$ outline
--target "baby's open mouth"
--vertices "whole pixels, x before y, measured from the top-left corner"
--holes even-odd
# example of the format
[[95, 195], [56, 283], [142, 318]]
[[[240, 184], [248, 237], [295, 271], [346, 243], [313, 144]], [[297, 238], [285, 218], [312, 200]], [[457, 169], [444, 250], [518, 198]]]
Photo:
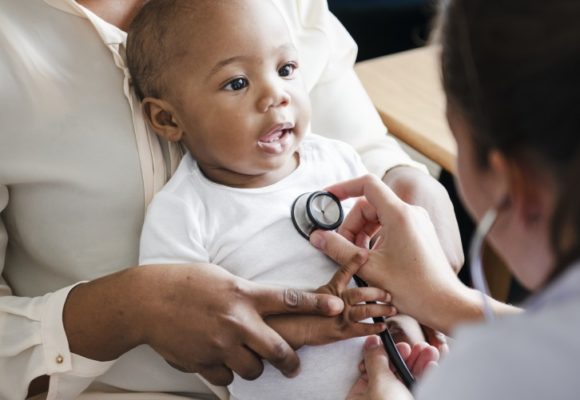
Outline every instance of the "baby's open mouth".
[[258, 140], [258, 144], [259, 148], [270, 154], [281, 154], [288, 147], [290, 140], [292, 136], [294, 125], [287, 123], [283, 124], [280, 124], [274, 127], [267, 133], [261, 136]]
[[278, 130], [262, 137], [259, 140], [259, 142], [266, 143], [272, 143], [280, 140], [286, 135], [292, 132], [290, 129], [281, 129], [283, 130]]

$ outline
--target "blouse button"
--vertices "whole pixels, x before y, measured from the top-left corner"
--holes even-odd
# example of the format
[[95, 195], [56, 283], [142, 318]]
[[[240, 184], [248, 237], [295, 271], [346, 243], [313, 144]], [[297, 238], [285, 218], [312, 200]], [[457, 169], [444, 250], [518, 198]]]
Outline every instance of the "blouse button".
[[64, 360], [63, 356], [62, 355], [58, 355], [56, 358], [56, 363], [58, 364], [62, 364]]

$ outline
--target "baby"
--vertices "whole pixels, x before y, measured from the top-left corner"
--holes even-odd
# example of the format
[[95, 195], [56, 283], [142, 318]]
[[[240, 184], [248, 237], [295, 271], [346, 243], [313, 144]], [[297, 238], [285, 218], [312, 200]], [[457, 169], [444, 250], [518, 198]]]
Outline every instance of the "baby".
[[[175, 263], [213, 263], [251, 281], [314, 290], [330, 280], [337, 268], [332, 262], [316, 250], [295, 230], [290, 217], [291, 204], [300, 194], [321, 189], [333, 183], [367, 173], [358, 156], [348, 145], [308, 133], [310, 112], [308, 94], [300, 76], [298, 56], [284, 20], [269, 0], [151, 0], [134, 20], [128, 36], [127, 56], [135, 90], [143, 102], [143, 110], [152, 128], [163, 138], [183, 145], [188, 150], [173, 177], [149, 206], [141, 238], [140, 264]], [[347, 305], [339, 323], [321, 324], [305, 316], [268, 321], [293, 347], [326, 343], [319, 346], [305, 346], [300, 349], [301, 374], [293, 379], [286, 379], [270, 365], [266, 365], [262, 376], [252, 383], [236, 376], [229, 388], [232, 399], [343, 399], [358, 376], [357, 363], [361, 356], [363, 338], [359, 337], [380, 331], [385, 325], [358, 322], [370, 316], [390, 315], [391, 309], [383, 305], [371, 307], [358, 304], [364, 301], [385, 301], [385, 292], [370, 288], [366, 291], [352, 290], [341, 293]]]

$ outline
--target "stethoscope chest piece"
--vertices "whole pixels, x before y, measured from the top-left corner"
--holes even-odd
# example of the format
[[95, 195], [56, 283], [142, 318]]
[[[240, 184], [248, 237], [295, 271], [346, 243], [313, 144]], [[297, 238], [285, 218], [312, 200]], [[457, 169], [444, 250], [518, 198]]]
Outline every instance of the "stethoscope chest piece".
[[343, 210], [339, 199], [330, 192], [317, 191], [303, 194], [297, 197], [292, 206], [291, 211], [292, 220], [295, 227], [302, 236], [309, 240], [311, 232], [317, 229], [329, 230], [333, 230], [339, 227], [343, 220]]

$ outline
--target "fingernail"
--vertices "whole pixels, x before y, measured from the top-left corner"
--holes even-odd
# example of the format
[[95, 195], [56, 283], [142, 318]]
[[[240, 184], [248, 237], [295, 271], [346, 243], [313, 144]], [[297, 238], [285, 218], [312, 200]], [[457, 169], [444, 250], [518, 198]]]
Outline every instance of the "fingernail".
[[325, 240], [322, 236], [322, 235], [315, 232], [310, 237], [310, 242], [315, 248], [319, 249], [323, 249], [325, 245]]
[[381, 342], [379, 337], [375, 335], [371, 336], [369, 336], [366, 340], [364, 344], [364, 349], [367, 350], [371, 350], [376, 348], [380, 346]]

